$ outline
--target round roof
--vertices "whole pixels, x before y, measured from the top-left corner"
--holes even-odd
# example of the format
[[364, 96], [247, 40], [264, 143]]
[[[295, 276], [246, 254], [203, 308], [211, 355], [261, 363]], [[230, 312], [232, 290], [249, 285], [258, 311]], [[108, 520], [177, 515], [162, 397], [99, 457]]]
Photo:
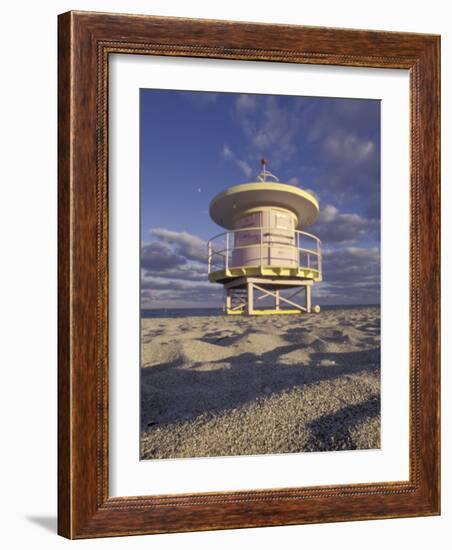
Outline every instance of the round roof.
[[231, 187], [214, 197], [210, 204], [209, 212], [212, 219], [219, 225], [227, 229], [233, 229], [233, 219], [242, 211], [258, 207], [277, 207], [284, 208], [294, 213], [299, 221], [298, 227], [307, 227], [315, 221], [319, 212], [319, 206], [317, 201], [310, 193], [291, 185], [280, 183], [259, 182], [242, 184]]

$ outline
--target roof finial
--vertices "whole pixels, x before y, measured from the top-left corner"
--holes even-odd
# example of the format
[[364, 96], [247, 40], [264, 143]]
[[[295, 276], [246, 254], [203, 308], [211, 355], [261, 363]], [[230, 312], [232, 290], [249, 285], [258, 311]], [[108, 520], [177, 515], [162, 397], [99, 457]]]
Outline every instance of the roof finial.
[[269, 177], [273, 178], [277, 181], [280, 181], [279, 180], [276, 176], [266, 169], [267, 164], [267, 160], [263, 157], [261, 160], [262, 171], [258, 175], [258, 179], [262, 182], [266, 182], [268, 176]]

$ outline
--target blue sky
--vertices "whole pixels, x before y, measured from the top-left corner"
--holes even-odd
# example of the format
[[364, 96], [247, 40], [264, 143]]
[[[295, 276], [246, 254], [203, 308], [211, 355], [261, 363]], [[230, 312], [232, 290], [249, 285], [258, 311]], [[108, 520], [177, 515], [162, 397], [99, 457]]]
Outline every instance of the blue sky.
[[313, 287], [313, 302], [321, 304], [374, 304], [380, 302], [380, 102], [376, 100], [171, 91], [142, 89], [140, 99], [141, 246], [142, 308], [216, 307], [222, 301], [222, 286], [208, 283], [206, 270], [206, 241], [222, 230], [209, 217], [208, 206], [214, 196], [229, 186], [256, 180], [262, 156], [268, 160], [268, 167], [281, 181], [312, 191], [319, 200], [320, 214], [316, 223], [306, 230], [322, 238], [324, 259], [324, 282]]

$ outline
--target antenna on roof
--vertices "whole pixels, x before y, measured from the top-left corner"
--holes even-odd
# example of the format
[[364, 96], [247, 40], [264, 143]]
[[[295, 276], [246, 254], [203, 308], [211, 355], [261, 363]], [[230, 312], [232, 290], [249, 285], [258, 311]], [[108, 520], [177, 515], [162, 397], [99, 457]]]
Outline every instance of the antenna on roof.
[[266, 169], [267, 164], [267, 160], [264, 158], [262, 158], [261, 161], [262, 170], [261, 171], [258, 175], [258, 179], [262, 182], [266, 182], [268, 176], [272, 178], [276, 181], [279, 182], [279, 180], [276, 176]]

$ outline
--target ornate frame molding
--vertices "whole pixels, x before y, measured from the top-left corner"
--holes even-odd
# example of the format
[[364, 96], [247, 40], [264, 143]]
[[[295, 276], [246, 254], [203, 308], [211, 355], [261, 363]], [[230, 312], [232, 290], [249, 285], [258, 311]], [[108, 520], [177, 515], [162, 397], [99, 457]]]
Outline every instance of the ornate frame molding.
[[[59, 16], [59, 338], [59, 534], [75, 538], [182, 531], [427, 515], [439, 514], [439, 320], [440, 315], [439, 244], [440, 173], [439, 118], [439, 36], [277, 25], [79, 12], [70, 12]], [[108, 64], [110, 54], [162, 55], [406, 69], [410, 71], [411, 130], [410, 257], [410, 480], [402, 482], [180, 495], [111, 498], [108, 494]]]

